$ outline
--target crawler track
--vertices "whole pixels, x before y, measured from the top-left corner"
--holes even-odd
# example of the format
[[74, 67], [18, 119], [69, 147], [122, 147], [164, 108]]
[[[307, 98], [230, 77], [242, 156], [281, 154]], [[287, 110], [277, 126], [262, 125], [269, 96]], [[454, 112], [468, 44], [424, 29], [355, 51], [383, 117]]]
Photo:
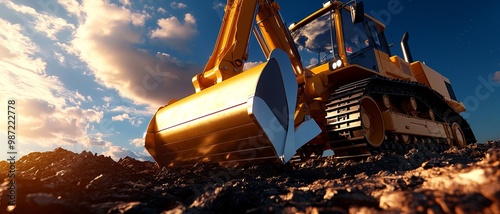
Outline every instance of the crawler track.
[[[414, 147], [423, 146], [430, 144], [437, 148], [445, 147], [451, 144], [451, 139], [408, 135], [404, 136], [397, 134], [386, 132], [384, 141], [380, 147], [373, 147], [366, 139], [361, 117], [362, 108], [360, 104], [360, 98], [368, 96], [383, 106], [383, 95], [391, 96], [391, 103], [393, 107], [389, 109], [380, 109], [384, 111], [393, 111], [399, 114], [415, 118], [443, 122], [448, 124], [457, 123], [463, 131], [466, 140], [466, 144], [475, 143], [476, 139], [467, 121], [464, 119], [449, 106], [441, 95], [424, 85], [419, 83], [399, 80], [394, 80], [378, 76], [360, 80], [337, 88], [331, 95], [326, 109], [327, 113], [327, 131], [329, 143], [337, 158], [346, 158], [370, 155], [373, 152], [391, 148], [393, 149]], [[414, 97], [418, 106], [418, 111], [414, 110], [409, 110], [403, 103], [411, 97]], [[427, 114], [430, 110], [435, 114], [432, 118]]]

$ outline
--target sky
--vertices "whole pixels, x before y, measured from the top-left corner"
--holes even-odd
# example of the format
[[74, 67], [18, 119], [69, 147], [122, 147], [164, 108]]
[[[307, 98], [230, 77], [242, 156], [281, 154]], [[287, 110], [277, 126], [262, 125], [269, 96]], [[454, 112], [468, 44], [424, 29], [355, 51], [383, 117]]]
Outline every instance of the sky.
[[[0, 107], [1, 117], [0, 139], [7, 139], [7, 114], [8, 100], [15, 100], [16, 128], [16, 149], [21, 156], [36, 151], [50, 151], [58, 146], [78, 153], [85, 150], [112, 157], [117, 160], [126, 156], [147, 160], [152, 160], [144, 149], [142, 137], [152, 116], [160, 106], [164, 105], [171, 99], [184, 97], [195, 92], [191, 83], [191, 77], [202, 71], [213, 49], [223, 15], [224, 1], [217, 0], [203, 1], [196, 0], [168, 1], [141, 0], [137, 1], [123, 0], [0, 0]], [[456, 1], [452, 2], [423, 0], [365, 0], [365, 12], [387, 25], [386, 35], [389, 41], [395, 44], [391, 49], [392, 53], [401, 56], [399, 41], [406, 30], [410, 33], [410, 47], [415, 60], [422, 61], [450, 79], [458, 99], [463, 101], [468, 111], [462, 114], [470, 123], [479, 142], [500, 139], [500, 43], [498, 39], [500, 32], [500, 1], [494, 1], [478, 4], [467, 1]], [[282, 0], [280, 13], [287, 24], [298, 21], [321, 7], [323, 0]], [[250, 57], [246, 64], [247, 68], [266, 59], [253, 38], [248, 49]], [[9, 144], [2, 140], [0, 158], [5, 161]]]

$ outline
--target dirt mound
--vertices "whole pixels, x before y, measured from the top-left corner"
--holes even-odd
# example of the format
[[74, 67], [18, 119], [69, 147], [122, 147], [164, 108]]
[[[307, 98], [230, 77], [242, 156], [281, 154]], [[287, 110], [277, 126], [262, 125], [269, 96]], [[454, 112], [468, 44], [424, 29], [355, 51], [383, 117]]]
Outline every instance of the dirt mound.
[[[423, 212], [446, 213], [500, 213], [500, 142], [492, 142], [484, 144], [474, 144], [461, 149], [451, 148], [439, 154], [422, 148], [414, 148], [405, 153], [383, 152], [361, 160], [338, 161], [331, 158], [284, 165], [266, 165], [226, 168], [213, 163], [201, 163], [186, 167], [175, 167], [159, 169], [151, 162], [143, 162], [128, 157], [115, 162], [111, 158], [84, 152], [77, 154], [60, 148], [53, 151], [26, 155], [16, 162], [16, 207], [11, 213], [100, 213], [160, 213], [164, 211], [196, 213], [244, 213], [356, 213], [360, 212], [377, 213]], [[2, 160], [0, 164], [0, 179], [4, 180], [0, 193], [2, 197], [0, 208], [2, 214], [7, 208], [10, 181], [7, 176], [10, 164]]]

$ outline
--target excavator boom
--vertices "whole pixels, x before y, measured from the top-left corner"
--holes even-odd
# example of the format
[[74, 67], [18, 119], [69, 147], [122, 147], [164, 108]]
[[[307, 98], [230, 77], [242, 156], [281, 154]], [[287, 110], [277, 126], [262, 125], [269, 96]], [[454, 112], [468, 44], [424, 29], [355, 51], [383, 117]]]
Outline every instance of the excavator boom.
[[287, 52], [290, 57], [294, 72], [298, 75], [303, 73], [303, 68], [298, 54], [292, 39], [278, 12], [279, 8], [278, 4], [274, 1], [262, 0], [228, 0], [225, 8], [225, 12], [217, 40], [212, 54], [203, 72], [193, 77], [193, 86], [197, 92], [230, 78], [242, 72], [244, 63], [248, 58], [247, 50], [250, 33], [252, 29], [254, 18], [260, 30], [254, 33], [258, 34], [259, 41], [266, 57], [269, 57], [269, 53], [273, 50], [278, 48]]

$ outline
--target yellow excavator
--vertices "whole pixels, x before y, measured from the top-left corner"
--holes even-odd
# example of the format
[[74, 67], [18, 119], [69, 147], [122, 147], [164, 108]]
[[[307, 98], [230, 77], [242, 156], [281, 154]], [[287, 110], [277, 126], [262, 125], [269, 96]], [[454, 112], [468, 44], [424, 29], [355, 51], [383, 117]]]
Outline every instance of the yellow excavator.
[[[293, 158], [307, 159], [330, 155], [340, 158], [346, 158], [370, 155], [371, 150], [389, 142], [400, 144], [438, 144], [462, 147], [477, 141], [469, 125], [458, 113], [465, 111], [463, 103], [457, 101], [449, 80], [422, 62], [413, 61], [408, 46], [408, 34], [404, 35], [401, 44], [405, 59], [391, 55], [389, 45], [384, 35], [385, 25], [364, 13], [363, 3], [352, 1], [348, 4], [337, 0], [324, 3], [322, 8], [298, 22], [286, 27], [280, 15], [278, 2], [271, 0], [228, 0], [218, 37], [212, 54], [203, 71], [192, 79], [196, 93], [182, 99], [169, 101], [167, 105], [160, 107], [148, 126], [145, 136], [145, 148], [160, 166], [168, 166], [208, 161], [230, 164], [286, 163]], [[252, 32], [268, 60], [248, 70], [242, 69], [248, 58], [248, 44]]]

